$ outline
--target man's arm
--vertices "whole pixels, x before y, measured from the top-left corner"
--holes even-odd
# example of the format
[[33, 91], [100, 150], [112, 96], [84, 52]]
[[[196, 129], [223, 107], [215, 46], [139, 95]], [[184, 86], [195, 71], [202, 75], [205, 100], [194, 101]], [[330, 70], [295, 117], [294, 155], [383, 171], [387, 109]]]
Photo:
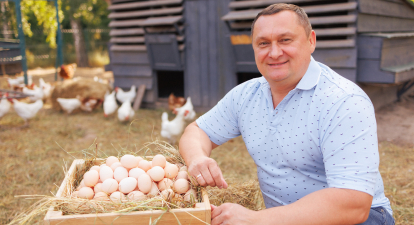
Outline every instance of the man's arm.
[[366, 193], [354, 190], [334, 188], [328, 188], [314, 192], [291, 204], [259, 211], [252, 211], [235, 204], [224, 204], [219, 207], [213, 207], [212, 218], [212, 225], [225, 224], [239, 224], [237, 225], [250, 224], [275, 225], [280, 224], [287, 225], [291, 224], [312, 225], [328, 224], [332, 225], [339, 224], [357, 224], [362, 223], [368, 218], [373, 197]]
[[[215, 160], [209, 157], [211, 154], [212, 149], [216, 148], [218, 145], [211, 141], [208, 136], [203, 130], [198, 127], [196, 121], [187, 126], [180, 140], [179, 145], [179, 149], [180, 153], [188, 166], [188, 171], [191, 175], [195, 177], [198, 183], [202, 186], [208, 185], [213, 187], [215, 186], [227, 188], [227, 184], [224, 180], [222, 173]], [[197, 175], [201, 174], [201, 176]]]

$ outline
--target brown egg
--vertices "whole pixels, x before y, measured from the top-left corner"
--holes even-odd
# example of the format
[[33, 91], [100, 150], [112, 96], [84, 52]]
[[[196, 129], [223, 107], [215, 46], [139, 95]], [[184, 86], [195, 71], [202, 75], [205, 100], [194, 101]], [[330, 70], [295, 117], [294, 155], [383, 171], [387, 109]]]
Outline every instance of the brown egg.
[[137, 186], [137, 180], [135, 178], [131, 177], [128, 177], [124, 179], [119, 183], [119, 191], [125, 194], [127, 194], [133, 191]]
[[113, 179], [113, 171], [110, 167], [106, 166], [105, 166], [100, 169], [100, 178], [103, 183], [106, 179]]
[[144, 171], [148, 171], [151, 167], [151, 163], [145, 160], [141, 160], [139, 163], [138, 167], [144, 170]]
[[152, 161], [152, 167], [159, 166], [162, 168], [164, 168], [166, 165], [166, 159], [163, 155], [159, 154], [155, 156], [154, 157]]
[[85, 186], [90, 187], [91, 187], [95, 186], [98, 182], [99, 178], [99, 174], [98, 171], [94, 170], [89, 170], [91, 171], [86, 172], [83, 177], [84, 177], [84, 182]]
[[167, 165], [164, 169], [165, 173], [165, 177], [171, 179], [175, 179], [178, 174], [178, 167], [176, 165], [172, 164], [171, 165]]
[[150, 197], [154, 197], [159, 195], [159, 191], [156, 183], [152, 182], [151, 187], [151, 189], [147, 195]]
[[126, 197], [123, 193], [116, 191], [118, 192], [113, 192], [110, 196], [109, 198], [114, 202], [122, 202], [128, 199]]
[[175, 194], [173, 190], [171, 189], [167, 189], [161, 192], [161, 196], [162, 196], [164, 200], [168, 201], [172, 199], [173, 198]]
[[185, 193], [189, 190], [190, 186], [188, 181], [184, 179], [177, 179], [174, 183], [174, 185], [173, 186], [176, 193], [181, 194]]
[[79, 198], [92, 199], [94, 195], [94, 191], [89, 187], [83, 187], [79, 190], [78, 195]]
[[146, 173], [145, 171], [140, 168], [134, 168], [130, 170], [129, 173], [129, 177], [133, 177], [137, 179], [138, 181], [139, 176]]
[[187, 191], [184, 196], [184, 201], [189, 202], [195, 202], [197, 197], [197, 194], [195, 190], [193, 189], [191, 189]]
[[118, 183], [125, 178], [129, 177], [128, 176], [128, 170], [123, 167], [117, 167], [114, 172], [114, 178]]
[[143, 160], [143, 158], [139, 156], [136, 156], [136, 157], [138, 161], [138, 162], [142, 160]]
[[110, 178], [106, 180], [102, 183], [102, 184], [101, 188], [103, 192], [110, 194], [118, 190], [118, 186], [119, 186], [117, 181], [114, 179]]
[[179, 172], [178, 173], [178, 174], [176, 178], [179, 179], [184, 179], [188, 180], [188, 175], [187, 171], [181, 171]]
[[184, 166], [180, 168], [180, 171], [186, 171], [187, 173], [187, 166]]
[[89, 169], [92, 170], [96, 170], [98, 173], [100, 171], [100, 167], [98, 166], [93, 166]]
[[112, 164], [111, 167], [111, 168], [114, 172], [116, 168], [121, 167], [122, 167], [122, 164], [120, 162], [116, 162]]
[[174, 182], [170, 179], [169, 178], [165, 178], [159, 182], [158, 184], [158, 188], [161, 192], [162, 191], [166, 189], [172, 188]]
[[94, 186], [94, 192], [96, 193], [104, 191], [102, 189], [102, 183], [99, 183]]
[[106, 161], [106, 165], [110, 167], [111, 167], [112, 164], [116, 162], [119, 162], [119, 159], [117, 157], [113, 156], [109, 156]]
[[94, 197], [93, 200], [102, 201], [108, 201], [110, 200], [107, 194], [103, 192], [97, 192]]
[[83, 178], [79, 185], [76, 189], [78, 191], [83, 187], [85, 187], [84, 181]]
[[151, 190], [151, 184], [152, 182], [150, 176], [146, 174], [144, 174], [140, 176], [138, 180], [138, 186], [140, 191], [146, 194]]
[[149, 174], [153, 181], [157, 182], [161, 181], [164, 177], [165, 176], [165, 172], [163, 168], [159, 166], [157, 166], [153, 167], [150, 171]]
[[127, 168], [128, 169], [136, 168], [138, 166], [139, 162], [138, 158], [134, 157], [136, 156], [130, 155], [125, 155], [121, 157], [121, 161], [120, 161], [123, 167]]
[[127, 197], [128, 197], [129, 200], [134, 201], [139, 201], [146, 200], [147, 198], [147, 196], [143, 193], [139, 191], [134, 191], [130, 193], [129, 193]]

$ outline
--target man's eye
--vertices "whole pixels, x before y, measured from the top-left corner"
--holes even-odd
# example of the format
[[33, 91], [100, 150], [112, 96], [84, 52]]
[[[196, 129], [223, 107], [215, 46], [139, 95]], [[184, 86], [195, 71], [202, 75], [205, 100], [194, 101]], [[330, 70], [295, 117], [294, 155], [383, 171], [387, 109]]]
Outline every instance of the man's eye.
[[261, 42], [260, 41], [259, 46], [262, 46], [268, 44], [268, 42]]
[[282, 42], [287, 42], [291, 40], [292, 39], [282, 39]]

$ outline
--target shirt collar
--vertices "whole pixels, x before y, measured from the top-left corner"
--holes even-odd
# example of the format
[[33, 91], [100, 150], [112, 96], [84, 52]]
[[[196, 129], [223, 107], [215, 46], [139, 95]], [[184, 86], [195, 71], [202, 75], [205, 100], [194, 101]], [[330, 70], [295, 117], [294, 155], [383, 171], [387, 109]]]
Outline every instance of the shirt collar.
[[[309, 90], [313, 88], [318, 82], [320, 77], [321, 71], [319, 64], [315, 61], [313, 57], [311, 55], [311, 60], [307, 70], [305, 74], [297, 85], [295, 89]], [[262, 76], [259, 78], [259, 82], [263, 85], [264, 84], [268, 84], [267, 80]]]

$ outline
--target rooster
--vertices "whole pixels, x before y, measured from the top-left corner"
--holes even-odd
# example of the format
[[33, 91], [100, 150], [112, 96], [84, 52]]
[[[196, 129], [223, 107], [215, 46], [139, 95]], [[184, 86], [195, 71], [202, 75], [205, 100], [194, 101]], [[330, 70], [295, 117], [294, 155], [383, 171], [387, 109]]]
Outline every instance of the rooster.
[[126, 102], [124, 101], [129, 101], [130, 103], [134, 101], [136, 94], [136, 86], [134, 85], [132, 85], [130, 90], [126, 92], [121, 89], [122, 88], [116, 87], [115, 89], [116, 95], [116, 99], [122, 103]]
[[13, 99], [14, 109], [17, 114], [25, 121], [25, 125], [23, 126], [28, 126], [28, 119], [30, 119], [34, 117], [43, 106], [43, 101], [40, 99], [35, 102], [30, 104], [21, 102], [15, 99]]
[[112, 114], [117, 110], [118, 106], [116, 102], [115, 95], [115, 91], [113, 91], [110, 95], [108, 92], [106, 93], [103, 105], [104, 112], [104, 116], [107, 117], [107, 116]]
[[188, 111], [188, 113], [184, 116], [184, 120], [189, 121], [193, 120], [195, 118], [196, 114], [193, 107], [192, 102], [190, 97], [188, 97], [186, 102], [183, 106], [179, 108], [175, 108], [173, 111], [174, 114], [177, 114], [178, 110], [183, 109], [184, 111]]
[[10, 110], [11, 104], [8, 99], [8, 93], [5, 93], [2, 97], [0, 101], [0, 118], [1, 118]]
[[118, 118], [121, 122], [128, 121], [133, 117], [135, 113], [131, 106], [131, 102], [128, 100], [124, 102], [118, 110]]
[[169, 109], [172, 111], [174, 111], [175, 108], [179, 108], [183, 106], [186, 102], [185, 98], [181, 97], [177, 97], [172, 93], [171, 93], [168, 99]]
[[72, 79], [76, 70], [77, 66], [76, 62], [71, 64], [63, 65], [60, 67], [59, 76], [66, 80], [68, 79]]
[[184, 118], [189, 112], [188, 110], [180, 108], [177, 108], [177, 114], [175, 118], [171, 121], [168, 120], [168, 115], [165, 111], [162, 115], [161, 134], [161, 136], [168, 139], [171, 144], [175, 144], [175, 143], [179, 136], [183, 133], [185, 124], [184, 119]]
[[63, 110], [68, 114], [72, 113], [72, 111], [80, 107], [82, 103], [81, 102], [79, 99], [79, 96], [76, 97], [78, 98], [57, 98], [57, 100]]

